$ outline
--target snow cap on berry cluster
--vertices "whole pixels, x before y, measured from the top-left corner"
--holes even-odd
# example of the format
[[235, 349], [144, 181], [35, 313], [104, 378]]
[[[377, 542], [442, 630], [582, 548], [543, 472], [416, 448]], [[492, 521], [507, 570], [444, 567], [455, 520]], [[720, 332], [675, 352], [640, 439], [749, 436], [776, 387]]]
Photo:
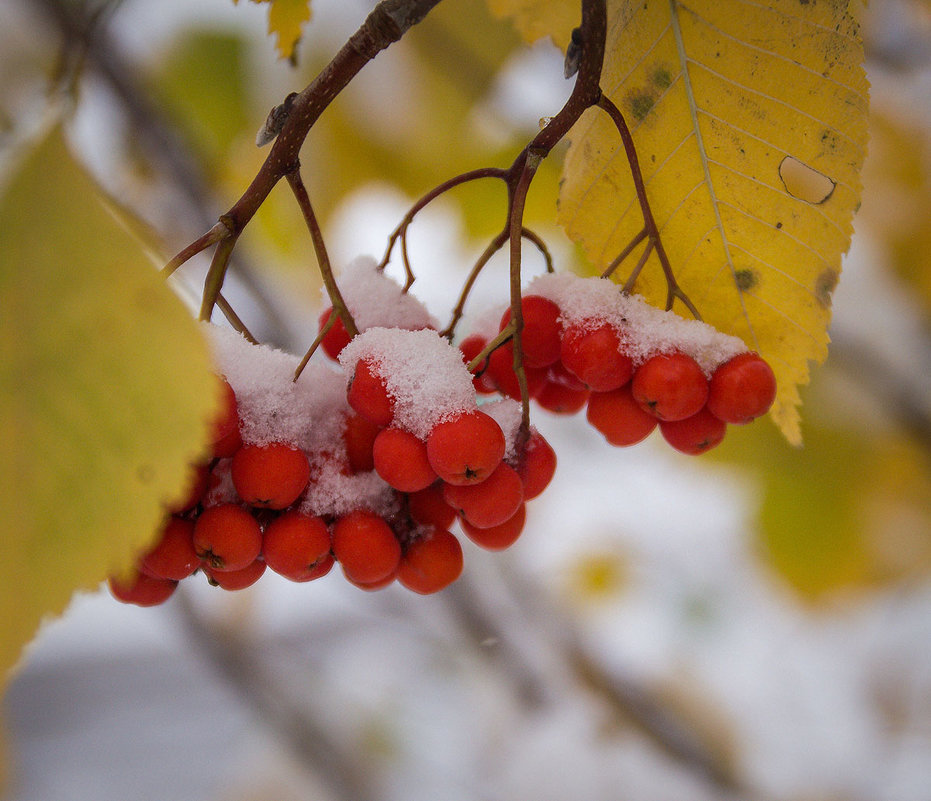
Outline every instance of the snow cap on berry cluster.
[[[402, 287], [382, 270], [378, 270], [375, 260], [370, 256], [358, 256], [339, 273], [340, 292], [359, 330], [363, 331], [373, 327], [402, 328], [412, 330], [427, 328], [439, 328], [439, 323], [429, 312], [420, 300], [411, 294], [403, 291]], [[324, 303], [329, 306], [329, 299], [324, 289], [323, 293]]]
[[516, 457], [517, 449], [516, 445], [518, 432], [522, 418], [521, 404], [517, 401], [510, 398], [502, 398], [497, 400], [486, 402], [480, 406], [480, 410], [494, 419], [501, 429], [505, 439], [505, 448], [504, 461], [510, 461]]
[[311, 461], [311, 481], [300, 504], [300, 508], [303, 513], [316, 516], [341, 516], [355, 510], [366, 510], [387, 518], [398, 510], [399, 502], [397, 493], [373, 471], [349, 475], [344, 474], [340, 459], [328, 458], [324, 455]]
[[471, 375], [466, 368], [460, 351], [431, 329], [407, 330], [377, 327], [366, 330], [350, 342], [340, 354], [339, 360], [350, 378], [358, 361], [365, 360], [373, 372], [385, 382], [388, 394], [394, 401], [394, 426], [404, 429], [424, 440], [436, 425], [459, 414], [476, 409], [475, 393]]
[[243, 442], [247, 444], [264, 445], [273, 442], [284, 442], [310, 452], [333, 449], [333, 443], [341, 441], [343, 421], [349, 410], [345, 394], [345, 380], [343, 374], [323, 364], [308, 364], [298, 381], [293, 381], [294, 373], [300, 361], [297, 357], [269, 347], [252, 344], [236, 331], [210, 324], [208, 328], [217, 370], [224, 375], [236, 394]]
[[637, 366], [653, 356], [678, 351], [691, 356], [709, 377], [717, 366], [748, 349], [742, 339], [719, 332], [712, 326], [700, 321], [683, 318], [671, 311], [664, 311], [649, 304], [640, 296], [623, 294], [619, 286], [609, 279], [580, 277], [570, 273], [555, 273], [540, 275], [530, 283], [524, 294], [543, 296], [560, 306], [562, 325], [585, 324], [594, 328], [606, 321], [618, 331], [626, 352]]

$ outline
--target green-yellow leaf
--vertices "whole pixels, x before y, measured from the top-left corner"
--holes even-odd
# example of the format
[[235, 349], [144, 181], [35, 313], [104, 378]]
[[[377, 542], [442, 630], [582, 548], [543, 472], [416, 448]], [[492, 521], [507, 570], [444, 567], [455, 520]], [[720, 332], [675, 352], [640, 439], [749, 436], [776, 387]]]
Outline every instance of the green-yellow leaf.
[[515, 26], [525, 41], [532, 43], [549, 35], [556, 45], [564, 51], [569, 42], [573, 28], [579, 25], [581, 17], [580, 3], [567, 0], [487, 0], [490, 9], [497, 17], [512, 17]]
[[[847, 250], [860, 194], [860, 171], [866, 150], [868, 97], [858, 25], [846, 2], [801, 2], [783, 0], [762, 4], [736, 0], [697, 0], [688, 5], [672, 0], [646, 3], [609, 2], [608, 41], [602, 87], [624, 115], [631, 128], [652, 209], [677, 280], [707, 322], [742, 339], [771, 362], [780, 385], [772, 417], [791, 443], [800, 443], [798, 386], [808, 382], [809, 362], [826, 358], [831, 295], [839, 277], [841, 256]], [[560, 198], [560, 222], [598, 268], [609, 264], [644, 227], [619, 134], [606, 114], [590, 109], [573, 131]], [[654, 251], [634, 288], [652, 303], [664, 306], [668, 288]], [[642, 250], [629, 257], [631, 268]]]
[[[255, 3], [269, 3], [269, 9], [268, 33], [276, 36], [276, 45], [280, 58], [294, 60], [295, 56], [295, 49], [301, 37], [304, 24], [311, 19], [310, 0], [251, 0]], [[238, 0], [233, 1], [238, 4]]]
[[71, 157], [57, 128], [23, 159], [0, 196], [0, 409], [0, 497], [4, 497], [4, 535], [0, 540], [0, 614], [4, 621], [0, 645], [0, 676], [4, 680], [45, 616], [61, 613], [75, 590], [94, 590], [110, 572], [127, 570], [137, 552], [153, 539], [162, 521], [165, 504], [178, 501], [189, 478], [188, 465], [203, 454], [209, 435], [208, 421], [218, 405], [218, 386], [210, 371], [207, 346], [191, 316], [158, 275], [139, 244], [100, 201], [96, 186]]

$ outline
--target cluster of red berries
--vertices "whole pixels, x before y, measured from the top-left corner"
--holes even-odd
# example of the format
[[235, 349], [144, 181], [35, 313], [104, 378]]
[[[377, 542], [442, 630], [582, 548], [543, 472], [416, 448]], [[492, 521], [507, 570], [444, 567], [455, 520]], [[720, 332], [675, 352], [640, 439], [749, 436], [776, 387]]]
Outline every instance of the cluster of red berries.
[[[250, 344], [233, 332], [211, 328], [218, 368], [225, 376], [226, 402], [214, 432], [212, 459], [197, 469], [190, 496], [170, 513], [158, 543], [139, 558], [133, 575], [109, 580], [115, 598], [149, 606], [167, 600], [182, 579], [201, 571], [213, 585], [234, 591], [251, 585], [268, 569], [298, 583], [321, 578], [338, 562], [348, 582], [370, 591], [398, 582], [415, 593], [434, 593], [457, 579], [463, 569], [463, 550], [451, 528], [456, 524], [478, 546], [496, 551], [512, 545], [523, 530], [527, 502], [541, 493], [555, 473], [556, 455], [538, 431], [521, 427], [520, 386], [513, 365], [513, 339], [493, 350], [471, 374], [467, 367], [510, 322], [510, 308], [494, 321], [491, 332], [470, 335], [456, 347], [437, 334], [435, 321], [418, 301], [381, 273], [372, 260], [360, 260], [344, 276], [344, 295], [361, 334], [351, 339], [340, 323], [330, 325], [331, 308], [319, 318], [322, 351], [332, 358], [313, 361], [295, 382], [296, 357]], [[522, 300], [522, 353], [529, 395], [541, 408], [566, 415], [587, 409], [587, 420], [615, 446], [633, 445], [658, 428], [675, 449], [696, 455], [721, 442], [728, 424], [743, 424], [767, 412], [776, 395], [775, 376], [767, 363], [739, 340], [624, 295], [611, 281], [551, 273], [534, 280]], [[504, 396], [478, 402], [481, 393]]]
[[[643, 440], [658, 426], [666, 442], [678, 451], [692, 455], [705, 452], [724, 440], [727, 424], [744, 424], [768, 412], [776, 396], [776, 380], [768, 363], [733, 337], [726, 337], [703, 323], [684, 320], [620, 295], [611, 284], [612, 305], [604, 292], [606, 280], [546, 276], [535, 283], [548, 294], [526, 294], [522, 300], [522, 354], [529, 395], [541, 407], [556, 414], [574, 414], [585, 408], [588, 421], [614, 446], [630, 446]], [[475, 388], [479, 393], [499, 393], [512, 398], [521, 397], [517, 376], [513, 368], [513, 347], [510, 341], [493, 351], [476, 369]], [[459, 344], [466, 360], [473, 360], [484, 351], [490, 337], [473, 333]], [[509, 308], [501, 318], [497, 331], [503, 331], [512, 317]], [[563, 297], [573, 309], [572, 315], [559, 305]], [[657, 336], [664, 326], [675, 330]]]
[[[140, 557], [131, 576], [110, 578], [110, 590], [118, 600], [145, 606], [163, 603], [182, 579], [201, 571], [210, 583], [231, 591], [251, 586], [268, 568], [297, 583], [321, 578], [338, 562], [347, 581], [369, 591], [397, 582], [422, 595], [435, 592], [454, 582], [463, 569], [463, 552], [458, 538], [450, 531], [457, 519], [463, 532], [480, 547], [499, 551], [514, 543], [524, 527], [525, 503], [542, 492], [555, 471], [555, 453], [538, 431], [531, 430], [527, 442], [515, 442], [516, 404], [503, 403], [486, 406], [496, 417], [477, 407], [469, 376], [456, 350], [431, 331], [415, 332], [381, 329], [365, 338], [376, 342], [348, 373], [341, 405], [329, 409], [341, 417], [339, 440], [311, 450], [286, 441], [243, 442], [244, 424], [235, 390], [224, 380], [226, 402], [214, 434], [213, 459], [196, 470], [197, 481], [189, 497], [172, 512], [157, 543]], [[460, 393], [448, 400], [445, 410], [434, 398], [429, 411], [411, 408], [411, 396], [390, 392], [388, 374], [422, 388], [425, 380], [372, 357], [377, 352], [379, 336], [410, 336], [435, 340], [435, 348], [451, 352], [470, 394], [465, 404]]]

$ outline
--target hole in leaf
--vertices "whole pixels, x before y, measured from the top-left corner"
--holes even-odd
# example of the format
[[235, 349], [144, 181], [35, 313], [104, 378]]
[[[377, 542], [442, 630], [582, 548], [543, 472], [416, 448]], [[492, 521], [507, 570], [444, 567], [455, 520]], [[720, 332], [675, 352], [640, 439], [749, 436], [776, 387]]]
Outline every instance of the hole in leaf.
[[779, 165], [779, 174], [788, 193], [794, 197], [812, 204], [820, 204], [829, 199], [835, 189], [836, 183], [830, 178], [791, 156], [786, 156]]

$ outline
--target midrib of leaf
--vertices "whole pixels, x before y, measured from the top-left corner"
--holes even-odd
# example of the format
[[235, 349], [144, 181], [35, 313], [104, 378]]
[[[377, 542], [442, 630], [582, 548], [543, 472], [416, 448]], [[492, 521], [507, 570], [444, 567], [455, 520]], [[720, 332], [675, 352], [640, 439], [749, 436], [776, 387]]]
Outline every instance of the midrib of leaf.
[[[683, 86], [687, 97], [694, 136], [704, 178], [713, 210], [716, 226], [721, 238], [727, 266], [734, 278], [736, 273], [731, 254], [731, 248], [719, 209], [719, 201], [711, 178], [709, 162], [699, 124], [698, 115], [698, 107], [689, 74], [689, 61], [678, 17], [679, 5], [678, 0], [669, 0], [671, 18], [670, 23], [674, 36], [682, 74]], [[741, 312], [753, 338], [755, 349], [760, 349], [756, 332], [748, 313], [743, 297], [739, 296]]]

